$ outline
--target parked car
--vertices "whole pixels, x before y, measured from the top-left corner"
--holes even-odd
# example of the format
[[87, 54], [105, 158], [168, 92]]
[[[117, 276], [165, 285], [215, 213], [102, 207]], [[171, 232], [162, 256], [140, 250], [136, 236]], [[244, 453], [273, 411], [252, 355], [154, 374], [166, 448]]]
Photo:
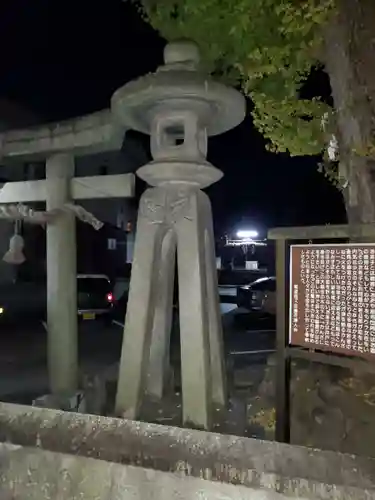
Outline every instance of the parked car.
[[[0, 318], [3, 320], [18, 321], [34, 320], [38, 321], [46, 319], [47, 314], [46, 285], [45, 281], [39, 282], [20, 282], [8, 285], [4, 289], [0, 288]], [[80, 319], [85, 320], [94, 320], [100, 318], [104, 318], [110, 320], [114, 304], [114, 299], [111, 282], [106, 275], [98, 274], [79, 274], [77, 277], [77, 313]]]
[[[113, 313], [114, 318], [117, 322], [124, 323], [125, 318], [126, 314], [129, 295], [129, 285], [126, 288], [118, 298], [114, 304]], [[175, 313], [178, 309], [178, 278], [176, 274], [174, 285], [173, 294], [173, 312]]]
[[241, 286], [237, 288], [237, 306], [252, 311], [269, 315], [276, 315], [276, 278], [272, 276], [270, 277], [263, 277], [247, 285]]
[[94, 320], [101, 317], [107, 318], [113, 309], [114, 303], [114, 297], [112, 289], [112, 285], [109, 279], [106, 275], [96, 274], [79, 274], [77, 277], [77, 304], [79, 317], [85, 320]]

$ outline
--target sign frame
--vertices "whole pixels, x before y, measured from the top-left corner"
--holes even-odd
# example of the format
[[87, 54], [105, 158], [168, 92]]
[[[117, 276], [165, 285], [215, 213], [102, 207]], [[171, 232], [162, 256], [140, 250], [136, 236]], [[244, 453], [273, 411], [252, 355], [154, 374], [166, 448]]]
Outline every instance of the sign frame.
[[[290, 443], [290, 398], [291, 364], [292, 359], [301, 359], [368, 372], [375, 374], [375, 364], [373, 360], [349, 355], [322, 351], [315, 347], [308, 348], [303, 346], [297, 346], [289, 344], [290, 312], [290, 298], [289, 294], [290, 274], [290, 247], [298, 245], [300, 241], [305, 241], [312, 245], [317, 244], [314, 240], [319, 240], [323, 245], [328, 240], [330, 246], [334, 246], [333, 240], [343, 240], [347, 246], [351, 244], [363, 246], [367, 244], [375, 245], [375, 224], [360, 224], [355, 226], [343, 225], [332, 225], [320, 226], [279, 228], [271, 229], [268, 233], [268, 239], [275, 240], [276, 246], [277, 317], [276, 324], [277, 363], [276, 368], [276, 428], [275, 437], [278, 442]], [[367, 243], [347, 243], [348, 239], [365, 240]]]

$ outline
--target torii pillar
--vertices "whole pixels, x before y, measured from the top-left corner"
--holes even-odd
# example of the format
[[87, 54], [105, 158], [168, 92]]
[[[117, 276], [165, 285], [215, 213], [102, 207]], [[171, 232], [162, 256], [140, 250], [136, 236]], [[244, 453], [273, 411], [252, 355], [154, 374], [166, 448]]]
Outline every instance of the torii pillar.
[[169, 350], [175, 253], [177, 249], [182, 376], [183, 424], [209, 429], [211, 422], [211, 409], [213, 404], [226, 405], [226, 387], [214, 241], [210, 200], [202, 189], [219, 180], [223, 174], [206, 160], [207, 136], [222, 133], [241, 123], [245, 114], [245, 101], [241, 94], [199, 73], [199, 51], [193, 43], [182, 42], [167, 45], [164, 54], [165, 64], [157, 72], [126, 85], [115, 93], [112, 99], [112, 111], [117, 120], [131, 128], [151, 135], [151, 151], [154, 160], [138, 170], [137, 175], [154, 187], [145, 190], [140, 201], [134, 256], [120, 366], [116, 405], [116, 413], [131, 419], [138, 419], [143, 395], [146, 390], [155, 396], [162, 397], [166, 360]]
[[[71, 212], [61, 212], [52, 223], [47, 224], [47, 237], [46, 241], [47, 251], [47, 317], [49, 385], [52, 393], [69, 392], [77, 390], [78, 374], [77, 294], [76, 231], [75, 215]], [[46, 210], [49, 211], [63, 208], [65, 204], [71, 202], [70, 193], [70, 183], [74, 175], [74, 156], [70, 154], [60, 154], [49, 157], [46, 162]]]

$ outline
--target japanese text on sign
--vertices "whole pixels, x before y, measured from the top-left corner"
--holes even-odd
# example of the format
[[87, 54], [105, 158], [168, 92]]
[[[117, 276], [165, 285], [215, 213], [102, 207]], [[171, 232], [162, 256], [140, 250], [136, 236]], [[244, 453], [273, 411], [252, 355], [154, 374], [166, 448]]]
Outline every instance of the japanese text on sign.
[[299, 245], [291, 247], [291, 281], [290, 342], [294, 344], [351, 354], [368, 356], [375, 355], [375, 244], [373, 245]]

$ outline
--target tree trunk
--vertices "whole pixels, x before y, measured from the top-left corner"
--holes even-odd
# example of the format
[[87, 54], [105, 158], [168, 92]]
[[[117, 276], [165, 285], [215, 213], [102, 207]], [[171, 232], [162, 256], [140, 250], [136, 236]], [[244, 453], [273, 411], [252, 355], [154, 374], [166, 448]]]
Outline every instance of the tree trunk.
[[340, 176], [348, 180], [348, 187], [343, 191], [346, 205], [349, 225], [375, 222], [375, 0], [336, 0], [336, 11], [325, 31], [325, 66], [330, 78], [336, 116], [340, 156]]

